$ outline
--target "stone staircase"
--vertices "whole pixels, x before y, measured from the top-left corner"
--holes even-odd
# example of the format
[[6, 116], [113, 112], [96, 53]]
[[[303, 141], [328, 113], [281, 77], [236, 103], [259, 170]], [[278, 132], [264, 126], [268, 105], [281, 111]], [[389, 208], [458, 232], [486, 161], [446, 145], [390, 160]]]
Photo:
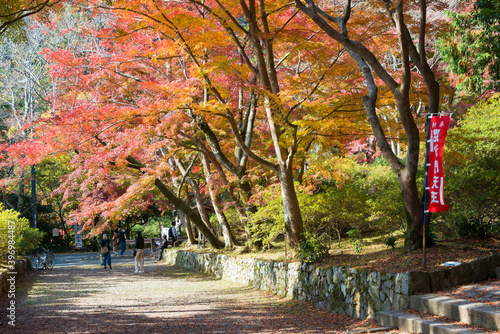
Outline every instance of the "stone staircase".
[[[500, 332], [500, 308], [491, 307], [485, 303], [472, 302], [468, 300], [454, 298], [437, 294], [427, 294], [423, 295], [416, 295], [410, 296], [409, 311], [399, 311], [379, 312], [377, 315], [377, 321], [381, 326], [390, 327], [395, 327], [402, 331], [414, 333], [450, 334], [455, 333], [465, 334], [474, 333], [489, 333]], [[487, 293], [494, 300], [500, 300], [500, 291], [489, 289]]]

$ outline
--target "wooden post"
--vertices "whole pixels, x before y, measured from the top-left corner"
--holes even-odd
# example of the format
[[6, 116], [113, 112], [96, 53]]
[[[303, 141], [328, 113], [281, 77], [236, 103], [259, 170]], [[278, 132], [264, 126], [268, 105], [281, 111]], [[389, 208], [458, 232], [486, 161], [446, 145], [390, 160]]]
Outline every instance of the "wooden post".
[[423, 228], [423, 239], [422, 262], [422, 269], [425, 270], [426, 262], [426, 227], [427, 207], [427, 203], [428, 181], [429, 155], [430, 135], [429, 131], [430, 127], [431, 114], [427, 114], [427, 130], [426, 153], [425, 163], [424, 186], [424, 202], [423, 207], [424, 211]]

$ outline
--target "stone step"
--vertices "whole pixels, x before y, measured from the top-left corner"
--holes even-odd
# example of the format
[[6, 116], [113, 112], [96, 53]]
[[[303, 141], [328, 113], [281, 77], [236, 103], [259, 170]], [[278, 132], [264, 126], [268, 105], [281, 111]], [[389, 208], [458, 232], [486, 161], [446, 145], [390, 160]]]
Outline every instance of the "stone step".
[[410, 313], [402, 311], [382, 311], [377, 313], [377, 322], [382, 326], [391, 327], [395, 327], [404, 332], [430, 334], [471, 334], [488, 333], [482, 330], [472, 329], [469, 326], [458, 323], [452, 323], [444, 321], [436, 320], [430, 317], [423, 317]]
[[494, 330], [500, 330], [500, 309], [490, 307], [486, 304], [482, 303], [477, 303], [462, 299], [453, 298], [436, 294], [427, 294], [425, 295], [416, 295], [410, 296], [410, 309], [433, 314], [440, 316], [446, 317], [453, 320], [464, 323]]

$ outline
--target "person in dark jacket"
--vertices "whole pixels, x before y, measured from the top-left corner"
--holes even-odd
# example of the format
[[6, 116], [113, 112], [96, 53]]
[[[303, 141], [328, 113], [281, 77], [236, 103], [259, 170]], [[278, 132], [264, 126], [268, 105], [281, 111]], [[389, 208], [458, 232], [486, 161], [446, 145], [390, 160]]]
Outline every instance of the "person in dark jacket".
[[135, 240], [135, 247], [136, 253], [134, 262], [135, 266], [135, 270], [134, 273], [143, 273], [144, 271], [143, 267], [144, 263], [144, 256], [143, 252], [144, 248], [144, 238], [142, 237], [142, 233], [139, 231], [137, 231], [137, 236]]
[[[176, 227], [176, 223], [174, 221], [168, 231], [168, 235], [173, 247], [175, 246], [175, 242], [177, 241], [178, 235]], [[168, 248], [168, 243], [167, 246]]]
[[163, 252], [168, 246], [168, 244], [167, 235], [165, 235], [164, 234], [163, 239], [160, 245], [159, 256], [157, 260], [158, 261], [160, 261], [162, 258]]
[[124, 256], [123, 255], [126, 249], [126, 243], [125, 234], [127, 230], [122, 230], [124, 229], [119, 228], [119, 238], [121, 249], [120, 256]]
[[[112, 269], [111, 262], [111, 247], [109, 239], [108, 239], [106, 234], [105, 233], [102, 235], [101, 246], [102, 260], [102, 264], [104, 267], [105, 270], [107, 268], [105, 264], [109, 265], [109, 268]], [[107, 251], [105, 255], [103, 251], [104, 247], [107, 247]]]

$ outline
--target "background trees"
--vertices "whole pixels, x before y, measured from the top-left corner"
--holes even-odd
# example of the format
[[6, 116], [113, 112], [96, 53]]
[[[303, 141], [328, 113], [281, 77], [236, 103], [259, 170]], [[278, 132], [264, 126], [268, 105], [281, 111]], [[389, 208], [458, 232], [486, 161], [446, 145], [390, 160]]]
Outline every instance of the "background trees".
[[[47, 45], [48, 39], [40, 30], [31, 30], [24, 28], [26, 41], [20, 41], [13, 39], [3, 39], [0, 48], [0, 67], [2, 71], [0, 78], [0, 86], [1, 120], [4, 128], [3, 137], [4, 141], [15, 144], [29, 138], [32, 132], [24, 127], [39, 117], [49, 106], [47, 98], [51, 88], [45, 59], [39, 52]], [[23, 212], [23, 214], [30, 213], [29, 197], [25, 199], [26, 189], [26, 183], [30, 174], [30, 171], [18, 166], [11, 168], [12, 165], [8, 164], [3, 168], [4, 180], [9, 186], [17, 188], [16, 196], [5, 200], [5, 206]]]
[[438, 49], [451, 75], [451, 79], [457, 89], [467, 94], [476, 95], [481, 95], [492, 89], [498, 91], [498, 85], [500, 69], [499, 64], [500, 50], [498, 34], [499, 32], [500, 6], [496, 1], [463, 1], [455, 11], [447, 12], [450, 17], [450, 27], [439, 40]]
[[63, 0], [13, 0], [5, 3], [0, 6], [0, 38], [2, 38], [9, 33], [14, 34], [17, 32], [23, 34], [19, 29], [23, 27], [25, 23], [24, 19], [37, 14], [42, 13], [48, 8], [52, 8], [57, 5], [63, 3]]
[[452, 206], [449, 213], [439, 217], [443, 224], [437, 229], [445, 233], [455, 233], [464, 237], [483, 237], [488, 234], [499, 232], [499, 212], [498, 198], [500, 189], [498, 167], [499, 169], [500, 157], [498, 148], [500, 143], [499, 132], [499, 118], [500, 114], [498, 93], [494, 96], [470, 109], [464, 117], [460, 120], [455, 128], [451, 129], [444, 161], [448, 167], [446, 176], [449, 181], [447, 185], [449, 193], [450, 202]]

